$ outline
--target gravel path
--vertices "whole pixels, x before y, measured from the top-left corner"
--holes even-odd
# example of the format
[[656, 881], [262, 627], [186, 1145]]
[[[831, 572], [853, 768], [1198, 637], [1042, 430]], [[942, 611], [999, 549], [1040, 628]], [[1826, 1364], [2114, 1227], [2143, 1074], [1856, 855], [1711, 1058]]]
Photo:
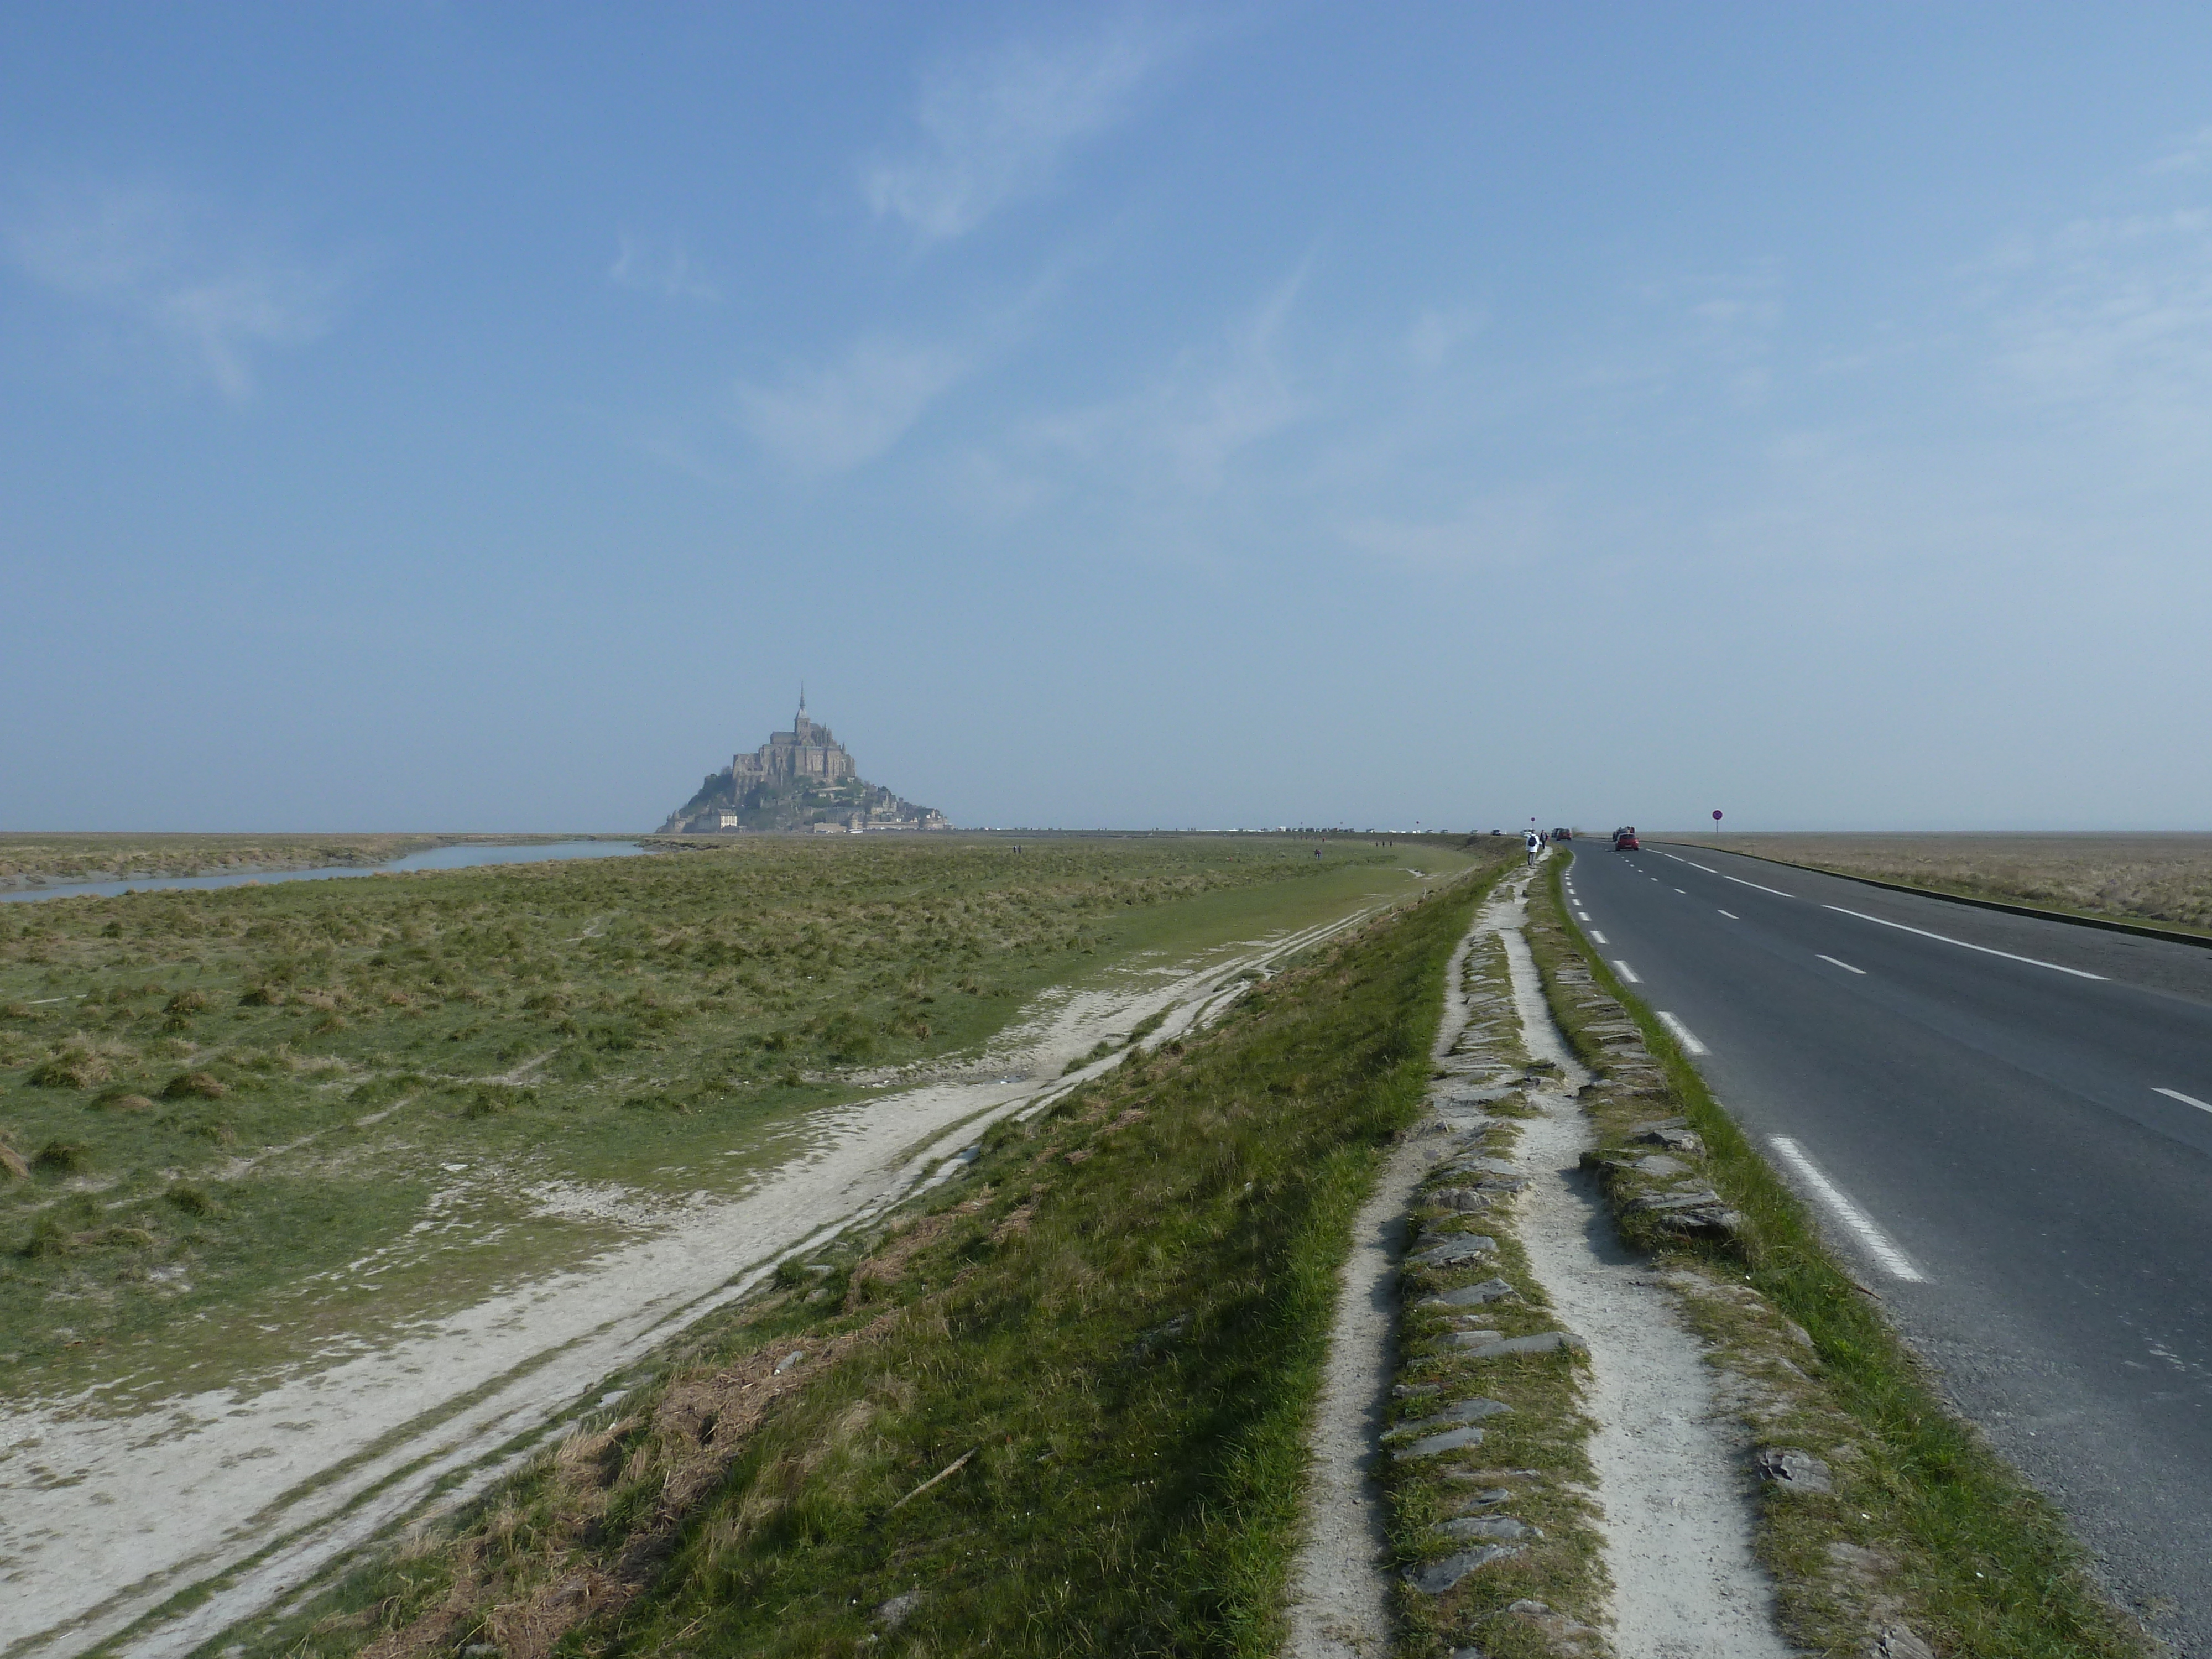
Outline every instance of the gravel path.
[[[1532, 1060], [1556, 1061], [1563, 1079], [1528, 1093], [1540, 1115], [1525, 1121], [1517, 1154], [1532, 1182], [1516, 1222], [1534, 1272], [1566, 1326], [1588, 1341], [1591, 1370], [1583, 1407], [1597, 1425], [1588, 1448], [1597, 1474], [1616, 1652], [1638, 1659], [1787, 1659], [1791, 1650], [1774, 1630], [1772, 1585], [1752, 1555], [1753, 1506], [1741, 1428], [1717, 1408], [1703, 1351], [1647, 1267], [1620, 1247], [1598, 1193], [1577, 1165], [1589, 1128], [1573, 1097], [1588, 1079], [1551, 1019], [1524, 938], [1526, 876], [1492, 897], [1452, 961], [1437, 1054], [1445, 1054], [1468, 1022], [1461, 968], [1475, 940], [1495, 933], [1507, 954], [1523, 1043]], [[1416, 1141], [1395, 1148], [1356, 1224], [1315, 1432], [1310, 1534], [1293, 1570], [1291, 1659], [1380, 1658], [1393, 1648], [1382, 1496], [1371, 1472], [1393, 1359], [1397, 1271], [1407, 1207], [1425, 1164]]]

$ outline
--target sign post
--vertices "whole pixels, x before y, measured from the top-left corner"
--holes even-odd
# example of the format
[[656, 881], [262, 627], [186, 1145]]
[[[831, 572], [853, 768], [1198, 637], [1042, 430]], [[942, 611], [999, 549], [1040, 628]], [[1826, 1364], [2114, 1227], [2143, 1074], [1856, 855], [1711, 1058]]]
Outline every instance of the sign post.
[[1716, 826], [1716, 833], [1719, 833], [1719, 826], [1723, 815], [1720, 809], [1714, 809], [1711, 814]]

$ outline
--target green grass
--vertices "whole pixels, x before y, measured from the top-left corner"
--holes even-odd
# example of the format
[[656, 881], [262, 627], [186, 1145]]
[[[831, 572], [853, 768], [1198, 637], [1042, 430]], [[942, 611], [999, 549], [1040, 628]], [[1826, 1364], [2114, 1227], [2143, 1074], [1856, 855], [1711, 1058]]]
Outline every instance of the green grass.
[[[1557, 974], [1571, 958], [1629, 1012], [1665, 1075], [1664, 1096], [1626, 1115], [1681, 1115], [1704, 1139], [1714, 1189], [1748, 1222], [1735, 1238], [1698, 1243], [1668, 1239], [1631, 1213], [1618, 1216], [1625, 1237], [1660, 1255], [1702, 1268], [1717, 1282], [1747, 1284], [1809, 1338], [1810, 1355], [1797, 1352], [1794, 1368], [1817, 1392], [1799, 1416], [1808, 1423], [1831, 1411], [1847, 1425], [1837, 1500], [1768, 1499], [1762, 1511], [1759, 1552], [1778, 1575], [1794, 1635], [1821, 1651], [1866, 1634], [1846, 1629], [1831, 1544], [1873, 1550], [1891, 1565], [1881, 1592], [1902, 1606], [1912, 1627], [1940, 1652], [1994, 1659], [2063, 1659], [2144, 1655], [2148, 1648], [2128, 1619], [2099, 1596], [2084, 1571], [2084, 1557], [2055, 1510], [1940, 1401], [1913, 1355], [1820, 1240], [1802, 1206], [1712, 1096], [1674, 1038], [1595, 951], [1582, 949], [1559, 890], [1564, 860], [1555, 860], [1532, 893], [1530, 940], [1559, 1021], [1584, 1057], [1602, 1068], [1601, 1047], [1583, 1031], [1591, 1020], [1560, 988]], [[1713, 1317], [1707, 1335], [1718, 1342], [1743, 1339], [1742, 1322]]]
[[[1402, 865], [1466, 868], [1466, 854], [1340, 847], [1316, 861], [1307, 842], [1241, 837], [1056, 840], [1027, 848], [957, 838], [836, 841], [757, 841], [711, 852], [0, 906], [0, 1390], [18, 1398], [118, 1383], [105, 1398], [124, 1407], [177, 1388], [250, 1383], [338, 1334], [369, 1339], [583, 1258], [614, 1237], [606, 1224], [538, 1215], [520, 1189], [544, 1178], [612, 1182], [662, 1196], [737, 1190], [764, 1162], [785, 1156], [816, 1109], [894, 1081], [902, 1066], [976, 1052], [1041, 990], [1200, 958], [1409, 890]], [[442, 1195], [438, 1249], [404, 1247], [434, 1194]], [[208, 1197], [198, 1212], [167, 1200], [179, 1182]], [[373, 1274], [349, 1268], [388, 1244]]]
[[[1030, 1124], [1000, 1124], [975, 1168], [933, 1207], [785, 1268], [773, 1295], [703, 1325], [622, 1404], [442, 1531], [362, 1566], [295, 1616], [243, 1636], [249, 1655], [339, 1659], [373, 1642], [387, 1659], [489, 1642], [507, 1659], [548, 1654], [1273, 1653], [1298, 1529], [1308, 1428], [1352, 1219], [1391, 1139], [1420, 1109], [1444, 965], [1484, 883], [1468, 880], [1392, 914], [1249, 994], [1212, 1031], [1129, 1060]], [[911, 1590], [920, 1601], [895, 1629], [876, 1610]]]

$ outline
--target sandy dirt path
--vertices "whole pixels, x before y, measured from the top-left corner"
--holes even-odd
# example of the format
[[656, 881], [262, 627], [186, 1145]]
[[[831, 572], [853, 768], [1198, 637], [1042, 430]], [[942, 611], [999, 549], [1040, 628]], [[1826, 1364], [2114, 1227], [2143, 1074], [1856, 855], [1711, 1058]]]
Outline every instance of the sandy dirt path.
[[[978, 1068], [1042, 1080], [947, 1081], [825, 1109], [809, 1126], [806, 1148], [742, 1197], [674, 1209], [652, 1235], [610, 1248], [580, 1267], [487, 1299], [377, 1352], [298, 1372], [252, 1395], [226, 1389], [173, 1400], [143, 1413], [115, 1414], [89, 1399], [0, 1410], [0, 1653], [7, 1659], [63, 1659], [118, 1638], [133, 1659], [170, 1659], [280, 1600], [325, 1565], [430, 1500], [454, 1503], [527, 1457], [557, 1419], [591, 1401], [591, 1390], [688, 1324], [751, 1291], [786, 1257], [807, 1251], [911, 1192], [964, 1168], [957, 1156], [990, 1121], [1042, 1108], [1120, 1055], [1062, 1079], [1059, 1071], [1109, 1032], [1164, 1012], [1153, 1045], [1211, 1018], [1268, 963], [1361, 920], [1373, 906], [1331, 923], [1263, 940], [1196, 971], [1129, 976], [1128, 988], [1048, 994], [988, 1049]], [[205, 1597], [173, 1617], [148, 1619], [164, 1601], [191, 1589]]]

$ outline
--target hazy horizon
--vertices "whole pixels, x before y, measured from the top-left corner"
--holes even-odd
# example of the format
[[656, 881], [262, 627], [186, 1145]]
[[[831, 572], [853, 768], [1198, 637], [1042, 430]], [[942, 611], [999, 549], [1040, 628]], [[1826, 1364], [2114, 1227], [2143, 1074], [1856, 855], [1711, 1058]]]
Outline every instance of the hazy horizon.
[[1695, 824], [1720, 806], [1729, 830], [2182, 830], [2212, 823], [2212, 667], [2203, 643], [2212, 592], [2212, 15], [2195, 8], [1510, 8], [827, 6], [723, 15], [502, 5], [324, 10], [23, 4], [0, 14], [0, 828], [335, 833], [407, 823], [526, 833], [657, 825], [711, 771], [789, 723], [799, 684], [869, 778], [969, 826]]

